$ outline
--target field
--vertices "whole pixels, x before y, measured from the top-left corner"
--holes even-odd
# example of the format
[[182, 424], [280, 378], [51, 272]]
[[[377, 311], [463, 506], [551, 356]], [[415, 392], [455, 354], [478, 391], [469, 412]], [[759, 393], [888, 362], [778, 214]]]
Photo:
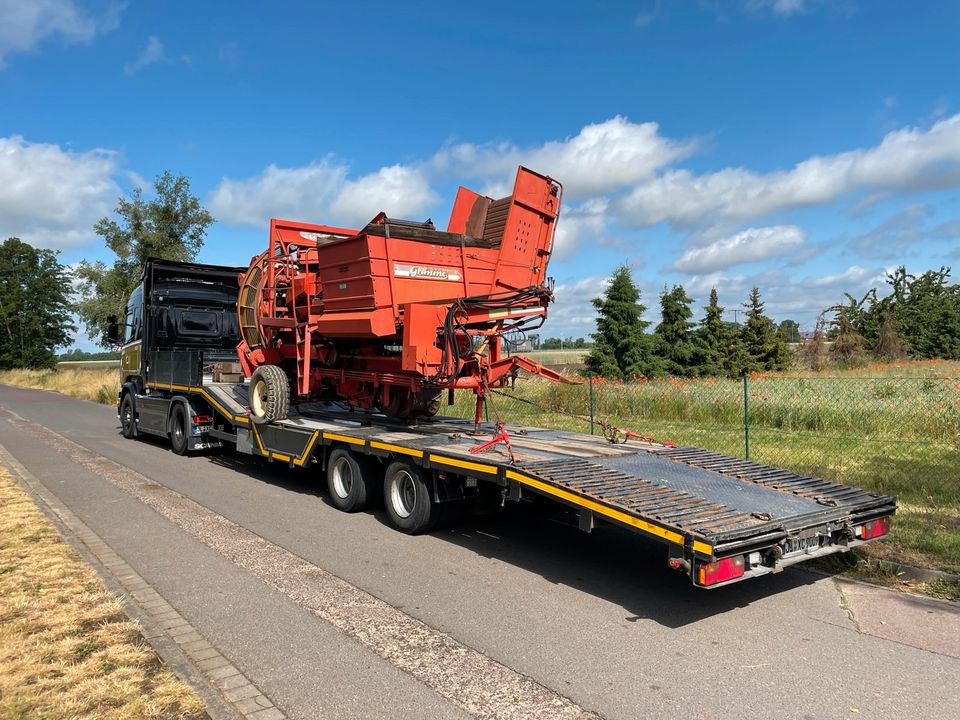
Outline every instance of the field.
[[165, 718], [194, 719], [207, 718], [202, 700], [164, 665], [143, 638], [138, 625], [125, 616], [119, 601], [106, 591], [90, 568], [58, 535], [55, 529], [5, 469], [0, 468], [0, 719], [44, 718], [74, 718], [78, 720]]
[[[960, 572], [960, 363], [911, 362], [832, 372], [755, 375], [747, 379], [750, 459], [898, 496], [901, 505], [892, 535], [886, 542], [869, 546], [870, 554], [924, 567]], [[660, 439], [707, 448], [739, 457], [745, 456], [744, 383], [739, 379], [708, 378], [697, 380], [667, 378], [625, 383], [593, 381], [594, 417]], [[516, 424], [589, 432], [590, 387], [586, 384], [571, 386], [521, 378], [515, 388], [496, 392], [488, 405], [488, 416]], [[0, 382], [53, 390], [108, 405], [116, 402], [117, 370], [70, 369], [57, 371], [0, 371]], [[455, 406], [442, 408], [442, 413], [473, 417], [472, 395], [459, 392]], [[554, 355], [538, 356], [541, 362], [565, 359], [561, 354], [582, 351], [545, 351]]]

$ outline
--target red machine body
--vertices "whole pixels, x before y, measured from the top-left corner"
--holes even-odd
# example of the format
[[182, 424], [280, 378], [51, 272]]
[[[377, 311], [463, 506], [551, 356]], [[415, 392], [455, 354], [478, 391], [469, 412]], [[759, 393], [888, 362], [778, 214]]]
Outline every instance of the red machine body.
[[271, 219], [268, 250], [253, 259], [240, 284], [239, 316], [242, 341], [237, 349], [247, 376], [263, 365], [279, 366], [290, 379], [295, 399], [333, 399], [403, 417], [435, 414], [442, 389], [469, 388], [478, 395], [478, 418], [487, 387], [503, 383], [520, 369], [561, 380], [566, 379], [521, 355], [501, 356], [503, 333], [540, 326], [553, 296], [545, 278], [561, 201], [561, 185], [521, 166], [512, 195], [497, 201], [460, 187], [446, 232], [436, 230], [431, 222], [417, 223], [392, 219], [381, 213], [360, 230]]

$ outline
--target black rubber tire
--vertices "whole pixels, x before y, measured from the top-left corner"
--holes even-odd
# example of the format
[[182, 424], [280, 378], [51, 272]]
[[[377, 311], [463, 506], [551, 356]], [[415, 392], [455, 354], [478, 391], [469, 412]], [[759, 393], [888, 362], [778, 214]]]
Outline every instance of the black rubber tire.
[[[253, 422], [260, 424], [273, 422], [287, 418], [289, 410], [290, 398], [290, 387], [289, 380], [286, 374], [280, 367], [273, 365], [264, 365], [255, 369], [251, 377], [249, 385], [249, 403], [251, 410], [250, 416]], [[262, 396], [258, 400], [254, 394], [262, 392]]]
[[172, 451], [178, 455], [186, 455], [188, 451], [189, 441], [187, 415], [183, 404], [179, 402], [175, 404], [171, 413], [169, 429], [169, 435]]
[[422, 390], [415, 395], [412, 414], [415, 417], [434, 417], [439, 411], [441, 406], [443, 393], [431, 390]]
[[383, 486], [384, 503], [388, 518], [392, 526], [406, 534], [414, 534], [428, 531], [432, 528], [438, 518], [438, 505], [433, 502], [431, 489], [424, 476], [424, 470], [405, 460], [391, 462], [386, 471]]
[[334, 507], [345, 512], [356, 512], [368, 508], [375, 496], [376, 487], [375, 468], [364, 458], [357, 458], [348, 448], [338, 447], [331, 452], [327, 459], [327, 482], [330, 500]]
[[121, 431], [124, 438], [131, 439], [135, 438], [137, 434], [135, 412], [131, 395], [128, 393], [123, 396], [121, 403], [119, 412], [121, 425]]

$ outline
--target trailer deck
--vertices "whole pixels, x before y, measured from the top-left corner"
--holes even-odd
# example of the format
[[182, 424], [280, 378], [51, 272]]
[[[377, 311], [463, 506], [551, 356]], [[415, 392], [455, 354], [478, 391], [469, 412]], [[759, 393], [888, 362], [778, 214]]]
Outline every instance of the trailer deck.
[[778, 571], [789, 564], [859, 545], [851, 529], [896, 512], [895, 498], [703, 450], [643, 442], [612, 444], [602, 437], [530, 427], [508, 426], [515, 463], [501, 444], [476, 455], [469, 451], [489, 440], [495, 429], [486, 423], [477, 432], [471, 420], [439, 417], [406, 423], [371, 412], [354, 410], [335, 404], [303, 404], [285, 420], [267, 424], [252, 423], [247, 406], [247, 386], [242, 383], [206, 383], [197, 387], [151, 384], [154, 388], [202, 395], [232, 428], [215, 434], [236, 443], [238, 450], [296, 466], [306, 466], [332, 446], [345, 445], [358, 454], [385, 457], [402, 456], [429, 470], [493, 482], [501, 487], [505, 499], [520, 500], [533, 493], [559, 501], [578, 511], [580, 528], [589, 532], [600, 519], [668, 544], [670, 557], [689, 572], [695, 562], [710, 562], [733, 554], [765, 553], [743, 577]]

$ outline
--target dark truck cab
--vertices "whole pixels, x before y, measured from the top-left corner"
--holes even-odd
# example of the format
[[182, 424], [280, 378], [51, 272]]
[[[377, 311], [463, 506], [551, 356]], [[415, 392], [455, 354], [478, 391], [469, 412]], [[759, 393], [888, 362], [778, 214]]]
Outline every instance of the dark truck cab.
[[121, 387], [118, 398], [118, 410], [124, 436], [129, 437], [146, 434], [169, 438], [177, 453], [221, 445], [208, 432], [212, 421], [209, 409], [199, 404], [190, 389], [202, 384], [203, 375], [216, 363], [237, 362], [236, 348], [239, 338], [237, 303], [239, 274], [246, 268], [179, 262], [151, 258], [146, 261], [140, 283], [131, 294], [126, 306], [122, 325], [117, 326], [117, 340], [121, 345]]

